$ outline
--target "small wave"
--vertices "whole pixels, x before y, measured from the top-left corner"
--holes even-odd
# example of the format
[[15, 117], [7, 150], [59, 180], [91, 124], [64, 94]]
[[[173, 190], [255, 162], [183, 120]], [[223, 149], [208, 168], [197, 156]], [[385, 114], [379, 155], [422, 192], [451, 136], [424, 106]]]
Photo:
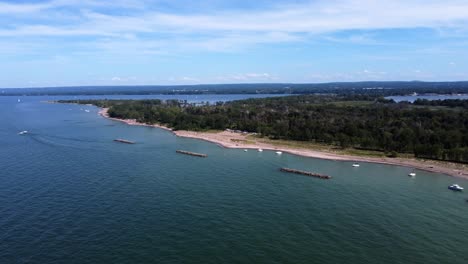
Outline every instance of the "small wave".
[[103, 140], [68, 137], [53, 135], [46, 135], [34, 133], [30, 133], [28, 137], [40, 144], [56, 148], [67, 148], [84, 150], [101, 151], [119, 152], [132, 153], [138, 153], [143, 150], [139, 149], [125, 148], [124, 149], [118, 148], [114, 148], [115, 144], [112, 140], [104, 139]]
[[60, 147], [80, 149], [95, 149], [101, 144], [106, 143], [103, 140], [89, 139], [69, 137], [66, 137], [54, 135], [46, 135], [34, 133], [29, 133], [30, 138], [38, 143], [54, 147]]
[[101, 143], [105, 142], [105, 141], [94, 139], [79, 138], [73, 137], [68, 137], [56, 135], [42, 135], [42, 136], [50, 138], [54, 138], [57, 139], [70, 141], [77, 142], [97, 143]]

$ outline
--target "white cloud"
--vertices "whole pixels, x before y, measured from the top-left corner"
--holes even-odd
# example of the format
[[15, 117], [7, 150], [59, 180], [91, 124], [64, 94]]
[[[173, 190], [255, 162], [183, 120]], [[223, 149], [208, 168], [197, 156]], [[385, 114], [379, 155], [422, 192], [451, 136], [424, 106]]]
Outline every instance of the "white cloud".
[[[111, 78], [110, 77], [110, 81], [115, 82], [122, 82], [120, 83], [131, 82], [136, 81], [138, 79], [135, 77], [123, 77], [115, 76]], [[104, 79], [100, 79], [101, 81], [105, 81], [109, 80], [105, 78]]]
[[396, 76], [391, 76], [385, 71], [373, 70], [365, 69], [361, 71], [343, 73], [345, 72], [329, 73], [323, 73], [317, 72], [309, 74], [305, 76], [305, 82], [323, 82], [346, 81], [386, 81], [391, 80]]
[[263, 81], [267, 82], [269, 81], [278, 80], [278, 77], [275, 76], [268, 73], [245, 73], [241, 74], [235, 74], [220, 76], [216, 77], [215, 80], [226, 82], [256, 82]]
[[14, 30], [0, 30], [0, 36], [3, 37], [31, 36], [39, 36], [43, 37], [48, 36], [72, 37], [89, 35], [110, 36], [117, 36], [117, 34], [110, 32], [107, 33], [102, 31], [98, 31], [91, 28], [77, 28], [69, 27], [71, 28], [63, 27], [59, 27], [44, 25], [29, 25], [25, 26], [18, 27]]
[[0, 2], [0, 13], [6, 14], [23, 13], [31, 13], [38, 12], [51, 6], [49, 5], [51, 4], [16, 4]]
[[200, 79], [193, 77], [185, 76], [181, 76], [183, 77], [171, 77], [167, 79], [168, 82], [173, 83], [195, 83], [200, 81]]
[[365, 33], [367, 34], [355, 34], [348, 36], [344, 37], [326, 36], [323, 38], [326, 40], [334, 42], [343, 43], [347, 43], [363, 45], [372, 45], [381, 44], [370, 34]]
[[438, 1], [402, 0], [387, 2], [372, 0], [355, 0], [325, 1], [321, 0], [299, 5], [265, 11], [245, 12], [222, 12], [216, 15], [185, 15], [152, 13], [145, 17], [146, 22], [171, 28], [198, 31], [208, 30], [223, 31], [271, 31], [320, 33], [351, 29], [411, 28], [418, 27], [438, 27], [464, 25], [467, 21], [468, 2], [464, 1], [452, 1], [448, 2]]
[[55, 0], [51, 1], [47, 1], [40, 3], [16, 3], [0, 2], [0, 14], [25, 14], [30, 15], [36, 13], [43, 12], [47, 10], [51, 10], [64, 7], [75, 8], [82, 8], [86, 7], [90, 8], [95, 7], [116, 7], [136, 9], [140, 9], [144, 8], [144, 2], [135, 0], [136, 1], [118, 0], [108, 1], [86, 0]]
[[204, 83], [209, 84], [209, 83], [213, 84], [222, 83], [246, 83], [267, 82], [271, 82], [279, 80], [279, 78], [271, 74], [267, 73], [243, 73], [239, 74], [228, 74], [220, 76], [206, 76], [202, 77], [184, 76], [173, 76], [168, 78], [164, 80], [158, 80], [161, 81], [165, 81], [169, 84], [197, 84]]

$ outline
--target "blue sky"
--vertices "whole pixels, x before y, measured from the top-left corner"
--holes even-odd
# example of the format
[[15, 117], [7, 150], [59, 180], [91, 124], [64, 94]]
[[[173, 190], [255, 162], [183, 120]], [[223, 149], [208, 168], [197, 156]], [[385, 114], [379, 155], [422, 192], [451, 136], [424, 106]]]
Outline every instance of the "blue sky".
[[254, 1], [222, 0], [191, 1], [185, 0], [128, 0], [98, 1], [92, 0], [0, 1], [0, 87], [28, 87], [94, 85], [185, 84], [226, 83], [289, 82], [297, 83], [343, 81], [384, 80], [404, 80], [447, 81], [468, 80], [468, 0], [395, 0], [391, 1], [369, 0], [258, 0]]

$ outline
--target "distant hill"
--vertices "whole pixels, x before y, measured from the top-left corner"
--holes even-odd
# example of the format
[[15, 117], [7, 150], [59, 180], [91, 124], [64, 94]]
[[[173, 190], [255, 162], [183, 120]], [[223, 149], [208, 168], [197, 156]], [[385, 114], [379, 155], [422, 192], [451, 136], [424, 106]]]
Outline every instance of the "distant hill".
[[373, 81], [371, 82], [342, 82], [324, 83], [306, 84], [276, 83], [266, 84], [262, 83], [254, 84], [224, 84], [202, 85], [155, 86], [96, 86], [74, 87], [55, 87], [33, 88], [8, 88], [0, 89], [0, 95], [8, 96], [29, 95], [130, 95], [139, 94], [143, 95], [148, 94], [321, 94], [319, 93], [328, 94], [361, 94], [382, 95], [386, 96], [393, 95], [403, 95], [415, 92], [418, 93], [450, 94], [455, 93], [468, 93], [468, 81], [456, 82], [440, 82], [402, 81], [380, 82]]

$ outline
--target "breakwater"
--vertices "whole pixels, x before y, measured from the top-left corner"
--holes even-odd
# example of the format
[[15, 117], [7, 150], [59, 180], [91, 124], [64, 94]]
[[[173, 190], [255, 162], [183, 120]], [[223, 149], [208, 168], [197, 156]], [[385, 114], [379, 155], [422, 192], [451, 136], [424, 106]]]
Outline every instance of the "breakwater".
[[135, 142], [133, 141], [131, 141], [123, 139], [114, 139], [115, 142], [123, 143], [128, 144], [135, 144]]
[[331, 179], [332, 177], [328, 175], [321, 174], [312, 172], [299, 170], [295, 169], [287, 168], [281, 168], [280, 171], [290, 173], [298, 174], [307, 176], [314, 177], [322, 179]]
[[176, 150], [177, 153], [188, 155], [199, 157], [204, 157], [204, 158], [208, 156], [209, 155], [198, 153], [192, 152], [181, 150]]

